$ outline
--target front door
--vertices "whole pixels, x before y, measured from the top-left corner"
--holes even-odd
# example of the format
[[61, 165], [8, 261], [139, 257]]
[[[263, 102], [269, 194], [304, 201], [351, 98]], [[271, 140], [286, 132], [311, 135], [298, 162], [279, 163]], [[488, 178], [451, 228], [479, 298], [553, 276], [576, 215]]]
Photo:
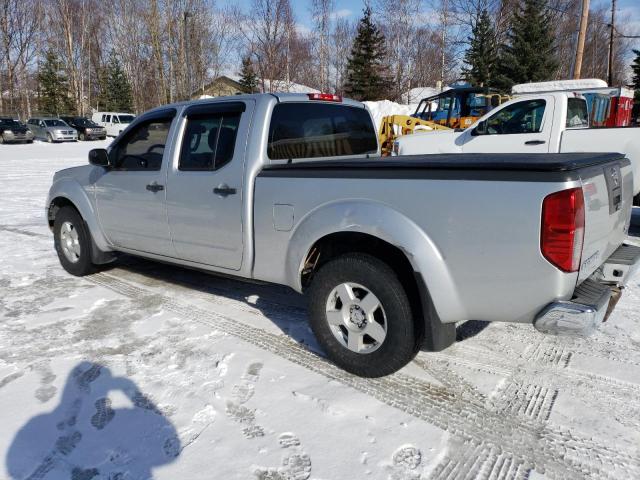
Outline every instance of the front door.
[[180, 154], [169, 175], [167, 194], [167, 210], [171, 233], [178, 258], [237, 271], [241, 267], [243, 251], [243, 186], [245, 149], [254, 101], [234, 101], [191, 106], [183, 114], [184, 119], [183, 136], [180, 143]]
[[465, 132], [462, 149], [464, 153], [547, 153], [549, 149], [554, 109], [553, 97], [547, 97], [524, 100], [514, 103], [498, 110], [479, 124], [476, 128]]
[[166, 214], [165, 193], [166, 167], [170, 150], [165, 148], [175, 112], [172, 108], [144, 117], [123, 137], [119, 139], [111, 149], [109, 153], [113, 167], [105, 172], [95, 183], [96, 201], [99, 219], [104, 233], [113, 245], [127, 249], [167, 256], [175, 255], [169, 232]]

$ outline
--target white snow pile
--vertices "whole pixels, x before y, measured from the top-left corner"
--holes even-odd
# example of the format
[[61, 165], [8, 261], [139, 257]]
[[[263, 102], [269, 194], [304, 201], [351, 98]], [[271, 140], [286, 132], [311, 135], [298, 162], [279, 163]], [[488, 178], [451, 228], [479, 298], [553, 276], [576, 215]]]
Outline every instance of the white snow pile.
[[402, 95], [402, 101], [409, 104], [414, 103], [419, 103], [423, 99], [440, 93], [440, 90], [434, 87], [417, 87], [409, 90]]
[[377, 129], [379, 130], [382, 118], [389, 115], [410, 115], [414, 113], [417, 107], [417, 104], [404, 105], [393, 102], [389, 100], [382, 100], [380, 101], [367, 101], [363, 102], [370, 111]]
[[576, 80], [563, 80], [529, 83], [514, 85], [512, 88], [512, 94], [537, 93], [542, 92], [557, 91], [574, 90], [600, 88], [605, 88], [608, 86], [606, 82], [600, 79], [578, 79]]

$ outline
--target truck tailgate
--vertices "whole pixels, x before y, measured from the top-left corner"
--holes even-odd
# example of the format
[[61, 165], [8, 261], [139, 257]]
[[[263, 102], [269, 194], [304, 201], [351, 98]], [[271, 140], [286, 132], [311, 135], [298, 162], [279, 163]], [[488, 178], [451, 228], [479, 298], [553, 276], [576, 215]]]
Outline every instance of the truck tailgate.
[[625, 157], [605, 164], [584, 169], [580, 173], [583, 186], [585, 209], [585, 222], [584, 241], [578, 283], [588, 278], [626, 239], [629, 227], [633, 197], [633, 174], [630, 162]]

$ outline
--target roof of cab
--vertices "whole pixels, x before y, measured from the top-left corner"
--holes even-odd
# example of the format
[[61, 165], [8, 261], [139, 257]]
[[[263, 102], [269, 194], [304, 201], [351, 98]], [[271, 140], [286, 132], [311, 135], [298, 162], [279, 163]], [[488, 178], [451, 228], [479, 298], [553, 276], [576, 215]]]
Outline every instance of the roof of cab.
[[363, 108], [365, 108], [364, 104], [360, 102], [343, 97], [341, 102], [317, 100], [311, 100], [307, 94], [303, 93], [260, 93], [258, 94], [244, 94], [228, 96], [212, 97], [177, 102], [153, 108], [144, 113], [152, 112], [169, 108], [176, 108], [191, 105], [196, 105], [202, 103], [209, 103], [221, 101], [230, 101], [247, 100], [252, 99], [258, 101], [270, 101], [274, 99], [278, 102], [316, 102], [347, 105]]

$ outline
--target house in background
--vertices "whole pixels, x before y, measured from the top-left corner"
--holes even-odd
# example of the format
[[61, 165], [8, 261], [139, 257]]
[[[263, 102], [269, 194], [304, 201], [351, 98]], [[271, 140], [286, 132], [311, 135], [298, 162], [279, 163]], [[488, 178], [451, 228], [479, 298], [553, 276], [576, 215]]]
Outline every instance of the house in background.
[[[192, 94], [192, 100], [203, 97], [232, 96], [247, 93], [244, 88], [240, 83], [240, 76], [230, 75], [223, 75], [216, 78]], [[262, 82], [258, 80], [258, 92], [276, 92], [299, 93], [319, 93], [319, 90], [293, 82], [287, 82], [284, 80], [269, 80], [267, 79]]]

